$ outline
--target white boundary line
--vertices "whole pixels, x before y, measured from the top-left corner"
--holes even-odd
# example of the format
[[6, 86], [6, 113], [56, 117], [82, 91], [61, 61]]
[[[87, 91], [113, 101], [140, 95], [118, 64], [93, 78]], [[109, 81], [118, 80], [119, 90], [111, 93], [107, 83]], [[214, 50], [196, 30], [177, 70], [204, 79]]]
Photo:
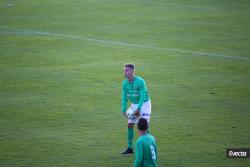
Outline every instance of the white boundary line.
[[1, 31], [0, 29], [0, 35], [32, 35], [49, 36], [66, 38], [73, 39], [79, 39], [96, 42], [96, 43], [100, 43], [116, 45], [124, 46], [129, 47], [143, 48], [150, 49], [165, 51], [169, 52], [182, 53], [197, 56], [207, 56], [218, 57], [234, 59], [239, 60], [250, 60], [250, 57], [246, 57], [234, 56], [227, 55], [219, 53], [210, 52], [196, 51], [187, 50], [178, 48], [164, 48], [152, 45], [137, 44], [129, 43], [118, 41], [105, 40], [101, 39], [73, 35], [56, 33], [48, 32], [43, 32], [25, 29], [9, 28], [4, 26], [0, 26], [0, 28], [8, 30], [6, 31]]

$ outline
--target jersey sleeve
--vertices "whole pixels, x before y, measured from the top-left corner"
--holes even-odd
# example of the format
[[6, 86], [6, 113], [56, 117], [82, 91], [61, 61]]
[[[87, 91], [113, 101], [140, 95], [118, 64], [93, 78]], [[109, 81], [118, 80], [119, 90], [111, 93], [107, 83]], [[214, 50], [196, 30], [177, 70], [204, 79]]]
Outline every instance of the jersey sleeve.
[[128, 99], [127, 98], [127, 90], [125, 82], [123, 82], [122, 87], [122, 112], [125, 113], [126, 112]]
[[146, 94], [146, 88], [145, 81], [143, 80], [141, 80], [139, 87], [140, 100], [139, 101], [138, 109], [141, 110], [141, 108], [145, 100]]
[[141, 142], [137, 141], [136, 144], [135, 149], [136, 153], [135, 151], [135, 156], [134, 167], [141, 167], [142, 166], [143, 154], [143, 146]]
[[158, 160], [158, 147], [156, 141], [153, 143], [155, 144], [155, 148], [156, 160], [155, 160], [157, 164]]

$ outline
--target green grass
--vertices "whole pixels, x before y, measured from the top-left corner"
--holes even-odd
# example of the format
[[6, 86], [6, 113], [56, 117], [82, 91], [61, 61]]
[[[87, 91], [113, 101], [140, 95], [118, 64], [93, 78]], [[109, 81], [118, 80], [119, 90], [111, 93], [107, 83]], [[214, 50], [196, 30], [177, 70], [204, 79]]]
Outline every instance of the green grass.
[[151, 132], [157, 139], [159, 147], [159, 166], [187, 167], [236, 166], [250, 166], [250, 159], [227, 159], [224, 151], [228, 147], [250, 147], [250, 47], [250, 2], [246, 0], [202, 0], [155, 1], [147, 0], [53, 0], [20, 1], [14, 0], [0, 0], [0, 7], [0, 166], [6, 167], [35, 166], [94, 166], [132, 166], [134, 156], [122, 156], [118, 153], [126, 147], [126, 121], [121, 115], [121, 83], [123, 79], [123, 65], [128, 61], [136, 64], [137, 74], [145, 78], [152, 102]]

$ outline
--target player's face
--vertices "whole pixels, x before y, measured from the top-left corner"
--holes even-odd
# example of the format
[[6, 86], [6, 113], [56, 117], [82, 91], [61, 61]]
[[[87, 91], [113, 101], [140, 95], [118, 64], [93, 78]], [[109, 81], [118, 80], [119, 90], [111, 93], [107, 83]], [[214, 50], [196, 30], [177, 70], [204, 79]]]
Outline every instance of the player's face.
[[131, 78], [129, 77], [133, 76], [133, 74], [134, 70], [130, 68], [126, 67], [124, 67], [124, 76], [127, 78]]

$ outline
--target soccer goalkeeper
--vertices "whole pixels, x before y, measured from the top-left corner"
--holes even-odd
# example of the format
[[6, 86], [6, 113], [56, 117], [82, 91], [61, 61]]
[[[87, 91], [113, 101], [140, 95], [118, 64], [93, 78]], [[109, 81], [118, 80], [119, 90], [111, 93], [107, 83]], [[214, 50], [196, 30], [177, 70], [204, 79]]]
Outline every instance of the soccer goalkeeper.
[[[121, 152], [121, 154], [129, 154], [133, 153], [133, 148], [132, 143], [134, 135], [134, 124], [138, 122], [138, 118], [145, 118], [149, 123], [151, 111], [151, 103], [150, 99], [144, 79], [138, 76], [135, 76], [135, 68], [134, 64], [125, 64], [124, 69], [124, 75], [126, 79], [123, 81], [122, 86], [122, 112], [125, 117], [128, 118], [128, 131], [127, 135], [128, 143], [128, 148]], [[130, 100], [132, 104], [130, 108], [135, 111], [134, 115], [137, 117], [131, 118], [130, 118], [126, 115], [127, 105], [128, 100]]]

